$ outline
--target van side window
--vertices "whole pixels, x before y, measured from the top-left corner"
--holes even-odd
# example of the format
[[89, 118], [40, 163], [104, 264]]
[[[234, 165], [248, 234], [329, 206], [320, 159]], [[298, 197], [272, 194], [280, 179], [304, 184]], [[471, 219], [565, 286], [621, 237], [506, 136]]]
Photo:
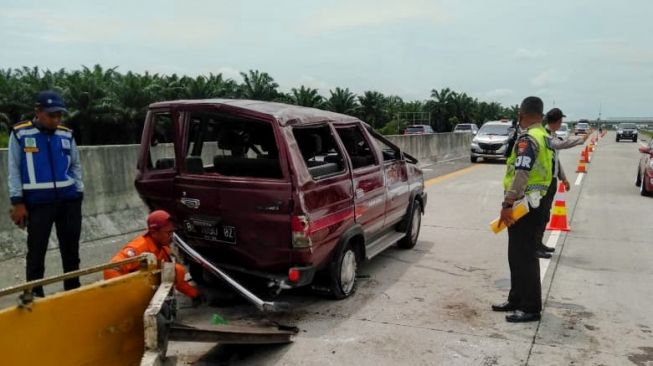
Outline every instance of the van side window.
[[266, 178], [281, 178], [282, 174], [279, 162], [277, 144], [272, 126], [267, 122], [230, 117], [214, 112], [206, 112], [193, 112], [190, 116], [186, 145], [185, 172], [192, 174], [217, 174], [227, 176]]
[[153, 121], [152, 134], [150, 139], [148, 168], [155, 170], [173, 169], [175, 166], [175, 156], [173, 140], [173, 128], [172, 117], [170, 113], [158, 113], [153, 116]]
[[293, 134], [308, 170], [312, 177], [318, 179], [334, 175], [344, 171], [345, 167], [343, 157], [338, 147], [335, 139], [329, 126], [327, 124], [317, 127], [298, 127], [293, 129]]
[[373, 153], [367, 141], [364, 137], [359, 127], [347, 127], [345, 128], [337, 128], [338, 134], [349, 156], [352, 163], [352, 168], [356, 169], [377, 164], [376, 163]]
[[390, 145], [383, 141], [378, 138], [374, 137], [374, 141], [382, 152], [384, 162], [399, 160], [400, 156], [399, 149]]

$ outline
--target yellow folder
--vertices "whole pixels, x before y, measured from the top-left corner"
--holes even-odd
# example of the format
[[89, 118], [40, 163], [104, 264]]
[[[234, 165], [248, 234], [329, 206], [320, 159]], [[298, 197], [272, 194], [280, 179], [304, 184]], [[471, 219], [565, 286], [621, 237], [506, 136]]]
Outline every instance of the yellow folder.
[[[524, 199], [514, 202], [513, 205], [512, 218], [516, 221], [518, 220], [529, 212], [529, 207], [526, 199]], [[500, 217], [490, 222], [490, 228], [495, 234], [501, 231], [507, 227], [503, 222], [500, 222]]]

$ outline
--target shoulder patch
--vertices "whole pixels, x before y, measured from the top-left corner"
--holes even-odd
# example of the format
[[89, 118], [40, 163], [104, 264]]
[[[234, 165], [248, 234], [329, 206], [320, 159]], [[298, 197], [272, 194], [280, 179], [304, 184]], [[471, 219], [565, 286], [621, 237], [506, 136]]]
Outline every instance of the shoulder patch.
[[13, 130], [25, 128], [27, 127], [31, 127], [32, 126], [32, 122], [30, 121], [22, 121], [24, 122], [20, 122], [13, 126]]
[[57, 129], [63, 130], [68, 132], [72, 132], [72, 129], [69, 128], [65, 126], [60, 125], [56, 127], [58, 128]]

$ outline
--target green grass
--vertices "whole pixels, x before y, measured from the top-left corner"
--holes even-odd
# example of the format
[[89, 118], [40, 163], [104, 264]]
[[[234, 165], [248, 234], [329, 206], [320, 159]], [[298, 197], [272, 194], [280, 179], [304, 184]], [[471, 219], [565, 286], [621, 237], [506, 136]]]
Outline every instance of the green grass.
[[9, 136], [5, 133], [0, 133], [0, 148], [6, 148], [8, 143]]
[[648, 138], [653, 138], [653, 131], [644, 130], [640, 130], [639, 132], [644, 135], [648, 136]]

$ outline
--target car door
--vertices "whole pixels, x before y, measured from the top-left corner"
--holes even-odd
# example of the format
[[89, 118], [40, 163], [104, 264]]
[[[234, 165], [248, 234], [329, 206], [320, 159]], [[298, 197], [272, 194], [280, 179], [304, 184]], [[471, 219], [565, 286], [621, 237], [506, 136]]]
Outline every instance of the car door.
[[380, 135], [375, 133], [371, 133], [374, 142], [382, 155], [386, 193], [386, 210], [384, 222], [384, 227], [387, 228], [391, 227], [398, 223], [406, 215], [410, 199], [410, 192], [406, 162], [403, 157], [399, 148]]
[[366, 238], [371, 239], [382, 231], [384, 224], [385, 214], [386, 192], [384, 182], [384, 173], [380, 162], [381, 158], [377, 154], [377, 150], [372, 145], [360, 122], [351, 124], [335, 126], [338, 136], [345, 148], [351, 168], [354, 193], [355, 221], [363, 227]]
[[138, 171], [135, 183], [137, 190], [146, 204], [151, 209], [163, 209], [173, 213], [175, 207], [174, 194], [174, 181], [178, 171], [178, 158], [174, 142], [178, 137], [178, 113], [165, 109], [148, 111], [143, 132], [140, 153], [138, 161]]

